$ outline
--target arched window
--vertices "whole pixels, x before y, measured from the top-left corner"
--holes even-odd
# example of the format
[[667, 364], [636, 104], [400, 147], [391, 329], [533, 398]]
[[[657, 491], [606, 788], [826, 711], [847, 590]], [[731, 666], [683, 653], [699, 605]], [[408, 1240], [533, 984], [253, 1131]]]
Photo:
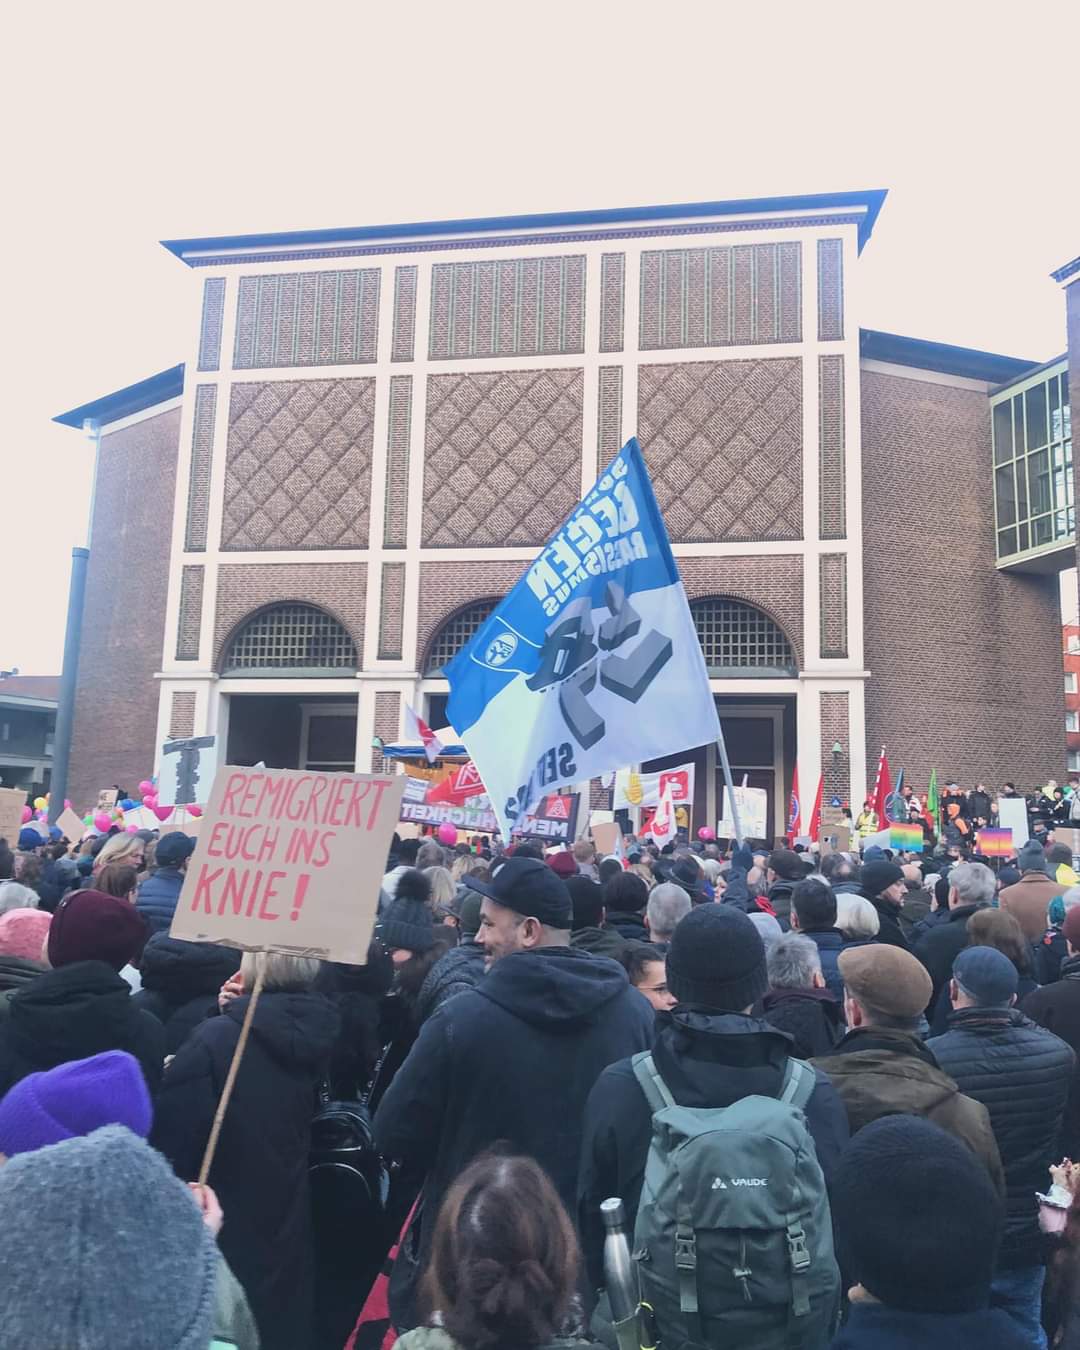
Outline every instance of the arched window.
[[224, 654], [221, 674], [250, 677], [302, 675], [306, 677], [355, 673], [360, 665], [353, 640], [341, 624], [325, 611], [307, 604], [287, 603], [267, 608], [253, 615], [233, 635]]
[[736, 600], [722, 597], [711, 597], [690, 602], [690, 607], [709, 675], [716, 678], [728, 676], [792, 676], [798, 673], [798, 663], [793, 648], [784, 633], [770, 617], [757, 608]]
[[442, 675], [444, 668], [468, 642], [491, 614], [500, 601], [496, 599], [487, 599], [472, 604], [452, 615], [435, 633], [429, 645], [422, 672], [426, 678], [436, 678]]

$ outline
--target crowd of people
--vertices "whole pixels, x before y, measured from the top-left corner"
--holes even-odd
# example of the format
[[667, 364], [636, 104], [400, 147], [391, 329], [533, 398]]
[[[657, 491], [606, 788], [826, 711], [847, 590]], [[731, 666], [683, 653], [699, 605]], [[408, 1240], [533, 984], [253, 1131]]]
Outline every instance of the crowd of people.
[[[503, 1350], [579, 1344], [744, 1347], [1080, 1347], [1080, 1062], [1080, 884], [1066, 846], [1036, 835], [1004, 866], [942, 831], [925, 854], [855, 853], [623, 840], [622, 858], [600, 857], [586, 838], [571, 847], [394, 838], [367, 963], [354, 966], [177, 940], [168, 934], [194, 844], [184, 832], [92, 834], [75, 844], [27, 830], [0, 851], [0, 1219], [6, 1227], [0, 1348], [205, 1347], [282, 1350]], [[207, 1178], [200, 1172], [256, 980], [262, 988]], [[626, 1240], [638, 1310], [620, 1322], [612, 1244]], [[621, 1200], [623, 1230], [613, 1229], [605, 1200]]]

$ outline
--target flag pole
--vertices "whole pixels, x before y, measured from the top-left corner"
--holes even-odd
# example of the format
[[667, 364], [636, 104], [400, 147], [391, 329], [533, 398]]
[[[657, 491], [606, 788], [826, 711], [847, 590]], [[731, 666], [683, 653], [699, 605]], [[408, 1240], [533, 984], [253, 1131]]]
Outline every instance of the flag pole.
[[718, 716], [718, 735], [716, 743], [720, 758], [723, 775], [731, 807], [736, 842], [740, 847], [744, 843], [738, 806], [735, 796], [733, 779], [727, 753], [725, 740]]

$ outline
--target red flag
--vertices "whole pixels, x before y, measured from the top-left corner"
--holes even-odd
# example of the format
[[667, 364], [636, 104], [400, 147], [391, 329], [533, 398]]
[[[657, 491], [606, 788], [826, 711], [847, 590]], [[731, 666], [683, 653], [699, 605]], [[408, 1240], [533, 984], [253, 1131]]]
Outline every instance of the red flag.
[[879, 830], [885, 827], [890, 819], [887, 812], [887, 802], [892, 793], [891, 777], [884, 745], [880, 757], [872, 800], [872, 808], [877, 816]]
[[406, 721], [410, 735], [421, 742], [426, 757], [429, 763], [433, 763], [443, 751], [442, 743], [425, 722], [410, 705], [405, 705]]
[[821, 820], [823, 796], [823, 774], [820, 774], [818, 783], [814, 803], [810, 817], [807, 833], [813, 842], [819, 842], [821, 829]]
[[485, 789], [474, 764], [471, 760], [458, 767], [445, 779], [431, 787], [426, 794], [427, 802], [460, 805], [474, 797], [484, 794]]
[[787, 833], [792, 838], [800, 834], [801, 806], [799, 787], [798, 765], [797, 761], [794, 768], [788, 816]]

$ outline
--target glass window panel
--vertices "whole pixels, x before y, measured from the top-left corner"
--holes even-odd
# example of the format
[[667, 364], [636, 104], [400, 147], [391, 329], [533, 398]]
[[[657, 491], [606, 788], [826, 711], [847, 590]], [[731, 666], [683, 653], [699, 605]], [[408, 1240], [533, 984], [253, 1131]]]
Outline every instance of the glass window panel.
[[430, 645], [424, 667], [424, 674], [429, 677], [442, 675], [443, 670], [469, 641], [494, 610], [499, 601], [492, 599], [474, 604], [452, 616], [436, 634]]
[[1023, 398], [1019, 396], [1012, 400], [1014, 440], [1014, 452], [1016, 456], [1022, 455], [1026, 448], [1025, 444], [1023, 422]]
[[1074, 733], [1080, 732], [1080, 712], [1074, 711], [1066, 711], [1066, 731]]
[[1055, 441], [1061, 440], [1063, 435], [1063, 419], [1061, 405], [1060, 380], [1055, 376], [1049, 382], [1048, 391], [1050, 415], [1050, 431], [1051, 439]]
[[1052, 542], [1053, 533], [1051, 517], [1046, 515], [1038, 518], [1032, 522], [1031, 529], [1032, 546], [1034, 547]]
[[1000, 464], [1010, 460], [1013, 454], [1012, 435], [1011, 402], [1006, 399], [995, 405], [993, 412], [994, 455], [995, 463]]
[[338, 669], [355, 671], [358, 667], [358, 657], [352, 639], [340, 623], [325, 612], [303, 604], [286, 604], [266, 610], [256, 615], [244, 625], [231, 642], [224, 663], [225, 672], [300, 669]]
[[1080, 750], [1069, 750], [1067, 753], [1067, 767], [1069, 771], [1075, 771], [1080, 770]]
[[1017, 552], [1017, 529], [1013, 527], [998, 531], [998, 557], [1007, 557]]
[[1027, 482], [1026, 461], [1022, 458], [1017, 461], [1016, 470], [1017, 518], [1023, 520], [1029, 515]]
[[1025, 401], [1027, 432], [1027, 446], [1029, 451], [1045, 445], [1048, 439], [1047, 432], [1046, 387], [1043, 382], [1036, 386], [1027, 390], [1025, 394]]
[[1013, 525], [1016, 521], [1016, 508], [1014, 474], [1014, 467], [1009, 464], [995, 470], [995, 486], [998, 526]]
[[1043, 514], [1052, 508], [1049, 453], [1045, 449], [1030, 455], [1027, 462], [1029, 489], [1029, 511], [1032, 516]]
[[1019, 525], [1018, 538], [1018, 551], [1024, 551], [1030, 547], [1029, 538], [1029, 527], [1027, 523]]
[[707, 668], [711, 670], [737, 668], [793, 671], [797, 669], [797, 661], [787, 638], [775, 623], [761, 611], [737, 601], [717, 597], [692, 602], [691, 609]]

